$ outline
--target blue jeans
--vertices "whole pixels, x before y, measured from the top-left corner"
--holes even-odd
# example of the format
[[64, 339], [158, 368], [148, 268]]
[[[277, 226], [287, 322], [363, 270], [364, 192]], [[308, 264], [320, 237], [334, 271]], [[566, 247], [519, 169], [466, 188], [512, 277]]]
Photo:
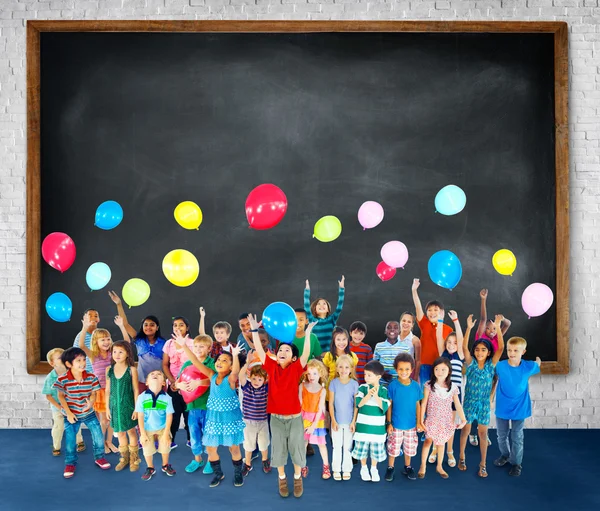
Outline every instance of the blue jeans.
[[191, 449], [195, 457], [202, 454], [203, 450], [202, 439], [204, 429], [206, 421], [206, 410], [198, 409], [193, 409], [188, 412], [188, 425], [190, 432]]
[[[523, 456], [524, 444], [524, 420], [509, 420], [503, 419], [496, 417], [497, 427], [497, 433], [499, 448], [502, 456], [509, 458], [509, 462], [513, 465], [521, 465]], [[509, 441], [509, 431], [510, 433], [510, 444]], [[512, 429], [510, 426], [512, 421]]]
[[76, 419], [78, 420], [72, 425], [65, 416], [64, 421], [65, 455], [65, 465], [76, 465], [78, 459], [76, 437], [82, 424], [86, 425], [91, 434], [93, 446], [94, 456], [95, 461], [104, 457], [104, 436], [99, 422], [95, 413], [93, 412], [85, 417]]
[[431, 379], [432, 369], [432, 365], [428, 364], [422, 364], [420, 367], [419, 377], [419, 381], [421, 388], [422, 392], [423, 391], [424, 385]]

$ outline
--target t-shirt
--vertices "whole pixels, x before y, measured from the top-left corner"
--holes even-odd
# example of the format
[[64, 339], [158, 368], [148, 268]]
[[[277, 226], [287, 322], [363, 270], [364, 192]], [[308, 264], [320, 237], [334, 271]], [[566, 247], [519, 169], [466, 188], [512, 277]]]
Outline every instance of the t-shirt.
[[271, 414], [288, 415], [293, 415], [301, 412], [301, 406], [299, 398], [299, 383], [304, 370], [299, 359], [293, 362], [284, 369], [273, 359], [267, 356], [263, 366], [269, 377], [267, 412]]
[[[188, 411], [195, 409], [207, 410], [207, 403], [210, 392], [210, 387], [206, 392], [195, 400], [187, 404], [186, 409]], [[207, 367], [216, 372], [215, 362], [212, 358], [208, 357], [201, 362]], [[176, 378], [179, 379], [183, 371], [193, 363], [188, 360], [182, 366]], [[206, 380], [209, 378], [205, 376]]]
[[[93, 413], [95, 413], [93, 407], [87, 408], [86, 400], [90, 399], [92, 393], [101, 389], [98, 379], [94, 374], [83, 371], [81, 380], [76, 380], [70, 369], [63, 375], [59, 376], [54, 384], [55, 388], [64, 394], [67, 404], [69, 408], [76, 418], [84, 418]], [[66, 410], [64, 414], [66, 417]]]
[[[58, 390], [54, 387], [54, 383], [57, 381], [58, 377], [56, 370], [52, 369], [45, 379], [44, 384], [42, 390], [42, 395], [49, 395], [53, 397], [56, 401], [56, 402], [60, 403], [58, 395]], [[59, 411], [54, 405], [51, 405], [52, 410]]]
[[[311, 333], [310, 338], [310, 352], [308, 360], [319, 357], [322, 353], [322, 349], [318, 338], [315, 334]], [[304, 347], [304, 342], [305, 336], [300, 337], [295, 337], [291, 344], [295, 345], [298, 349], [300, 354], [302, 354]]]
[[[327, 385], [327, 389], [329, 387], [329, 383], [336, 377], [336, 360], [333, 356], [331, 352], [326, 352], [323, 358], [323, 363], [329, 370], [329, 377]], [[353, 362], [355, 368], [358, 363], [358, 358], [355, 353], [349, 352]]]
[[531, 401], [529, 393], [528, 381], [531, 376], [540, 372], [540, 368], [536, 362], [532, 361], [522, 360], [519, 366], [515, 367], [509, 365], [508, 360], [500, 361], [496, 366], [496, 373], [498, 376], [498, 381], [496, 393], [496, 416], [503, 419], [510, 420], [522, 420], [531, 416]]
[[[187, 355], [184, 349], [179, 347], [177, 343], [174, 340], [170, 339], [165, 344], [162, 351], [169, 356], [169, 368], [173, 376], [176, 377], [179, 373], [184, 363], [189, 360]], [[186, 337], [186, 344], [192, 351], [193, 347], [193, 339]]]
[[266, 382], [260, 388], [255, 388], [250, 381], [246, 381], [246, 383], [241, 387], [243, 394], [242, 406], [243, 418], [247, 420], [259, 421], [263, 421], [267, 420], [268, 385]]
[[395, 357], [402, 352], [406, 352], [405, 348], [400, 344], [398, 340], [393, 344], [386, 339], [384, 342], [377, 343], [374, 352], [373, 358], [382, 364], [387, 372], [393, 376], [398, 376], [394, 366]]
[[480, 339], [484, 339], [489, 340], [491, 344], [494, 351], [494, 354], [498, 349], [498, 338], [496, 334], [494, 337], [490, 337], [484, 332], [477, 338]]
[[457, 385], [459, 389], [462, 389], [462, 385], [463, 377], [462, 372], [463, 364], [463, 360], [460, 359], [458, 352], [455, 352], [451, 354], [446, 350], [442, 353], [442, 357], [446, 358], [450, 361], [452, 370], [451, 377], [451, 382]]
[[417, 424], [416, 407], [416, 403], [423, 398], [421, 387], [416, 381], [410, 380], [410, 385], [405, 385], [395, 378], [388, 386], [388, 396], [392, 404], [392, 413], [391, 418], [392, 426], [396, 429], [405, 431], [415, 428]]
[[133, 342], [137, 351], [138, 359], [138, 378], [140, 382], [144, 383], [148, 374], [153, 371], [158, 370], [162, 371], [162, 365], [163, 349], [166, 342], [164, 338], [160, 337], [155, 340], [154, 344], [152, 344], [145, 338], [135, 338]]
[[348, 425], [353, 421], [354, 407], [354, 399], [359, 387], [357, 380], [352, 379], [346, 384], [342, 383], [339, 378], [335, 378], [330, 382], [329, 391], [334, 393], [334, 409], [336, 422], [340, 425]]
[[362, 342], [358, 345], [354, 345], [351, 341], [350, 346], [350, 350], [355, 353], [358, 359], [358, 362], [355, 368], [357, 379], [359, 384], [364, 384], [364, 367], [367, 363], [373, 359], [373, 351], [371, 347], [366, 343]]
[[[91, 336], [93, 335], [86, 331], [84, 343], [87, 348], [91, 350]], [[90, 358], [86, 356], [86, 372], [93, 373], [93, 370]], [[81, 333], [78, 333], [75, 337], [73, 344], [74, 347], [80, 347], [79, 338]]]
[[135, 405], [135, 411], [140, 412], [144, 414], [144, 429], [149, 432], [158, 431], [166, 427], [167, 414], [173, 414], [174, 410], [171, 397], [162, 389], [156, 396], [149, 389], [139, 395]]
[[[421, 363], [427, 365], [432, 365], [435, 359], [439, 357], [439, 353], [437, 345], [437, 335], [436, 337], [437, 321], [434, 325], [427, 317], [425, 313], [422, 318], [418, 323], [421, 333], [420, 342], [421, 340]], [[445, 324], [444, 323], [442, 333], [444, 340], [453, 331], [451, 327]]]
[[[358, 412], [355, 433], [353, 437], [353, 441], [360, 441], [376, 443], [385, 443], [386, 437], [386, 429], [385, 425], [386, 419], [386, 413], [390, 403], [386, 387], [380, 385], [378, 391], [378, 395], [381, 399], [383, 408], [380, 408], [374, 396], [364, 405], [358, 408]], [[373, 385], [364, 384], [359, 387], [356, 395], [355, 402], [357, 406], [367, 394]]]

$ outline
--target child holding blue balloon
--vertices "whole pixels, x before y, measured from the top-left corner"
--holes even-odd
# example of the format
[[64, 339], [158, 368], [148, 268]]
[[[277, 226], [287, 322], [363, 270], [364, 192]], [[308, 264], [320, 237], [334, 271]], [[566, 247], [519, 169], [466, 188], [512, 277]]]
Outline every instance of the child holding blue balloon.
[[304, 308], [310, 322], [316, 322], [314, 329], [314, 334], [318, 337], [323, 352], [329, 347], [333, 330], [342, 311], [345, 294], [345, 278], [342, 274], [341, 280], [338, 283], [338, 301], [336, 309], [332, 312], [331, 304], [324, 298], [319, 298], [311, 303], [310, 298], [310, 287], [309, 280], [306, 280], [306, 286], [304, 292]]

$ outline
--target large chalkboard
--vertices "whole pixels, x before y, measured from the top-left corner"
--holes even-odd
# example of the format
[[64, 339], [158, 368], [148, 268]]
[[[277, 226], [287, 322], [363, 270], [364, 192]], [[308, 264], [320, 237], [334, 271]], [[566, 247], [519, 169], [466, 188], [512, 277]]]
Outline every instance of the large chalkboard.
[[[29, 303], [29, 327], [39, 332], [38, 356], [55, 346], [69, 347], [80, 326], [81, 313], [90, 306], [100, 311], [101, 325], [119, 334], [112, 320], [116, 312], [106, 290], [120, 290], [129, 277], [144, 278], [152, 287], [149, 301], [127, 313], [135, 327], [146, 313], [158, 315], [164, 333], [169, 333], [171, 316], [188, 316], [196, 332], [199, 305], [206, 307], [208, 327], [218, 320], [230, 321], [237, 336], [237, 317], [244, 310], [259, 313], [274, 300], [301, 307], [305, 279], [310, 279], [313, 298], [324, 296], [335, 305], [339, 276], [346, 276], [346, 301], [339, 323], [346, 327], [354, 320], [365, 321], [371, 346], [384, 339], [384, 325], [405, 310], [412, 310], [411, 279], [420, 277], [422, 304], [436, 297], [465, 320], [469, 312], [479, 318], [479, 289], [489, 287], [488, 314], [502, 313], [513, 321], [509, 333], [528, 339], [528, 354], [549, 362], [546, 371], [568, 371], [564, 354], [569, 328], [556, 319], [568, 311], [568, 285], [562, 265], [568, 260], [557, 234], [557, 216], [561, 216], [562, 236], [568, 235], [568, 221], [557, 188], [557, 137], [564, 141], [567, 133], [558, 132], [557, 105], [567, 89], [555, 85], [556, 39], [567, 35], [559, 23], [546, 33], [417, 32], [385, 32], [227, 33], [111, 33], [46, 31], [38, 23], [40, 131], [38, 238], [29, 235], [29, 264], [37, 308]], [[289, 206], [284, 221], [269, 231], [250, 230], [243, 207], [248, 193], [261, 183], [276, 183], [287, 195]], [[70, 234], [77, 246], [77, 262], [62, 275], [41, 261], [39, 240], [55, 230]], [[167, 282], [160, 265], [167, 251], [184, 247], [198, 257], [201, 275], [191, 287], [179, 288]], [[453, 292], [440, 288], [427, 277], [427, 261], [435, 251], [450, 249], [462, 260], [463, 278]], [[375, 273], [382, 244], [397, 239], [405, 242], [411, 255], [407, 265], [390, 282], [381, 282]], [[519, 303], [525, 286], [542, 281], [560, 295], [546, 315], [528, 320]], [[456, 216], [436, 215], [433, 200], [439, 188], [454, 183], [466, 191], [468, 207]], [[124, 207], [124, 222], [109, 232], [94, 227], [94, 211], [104, 200], [115, 200]], [[183, 200], [193, 200], [203, 209], [204, 221], [198, 231], [185, 231], [174, 222], [173, 209]], [[73, 317], [69, 323], [54, 323], [43, 310], [47, 297], [56, 290], [66, 293], [73, 300]], [[343, 224], [342, 236], [330, 244], [312, 238], [314, 222], [324, 215], [337, 215]], [[386, 211], [383, 223], [364, 232], [357, 220], [357, 209], [366, 200], [380, 201]], [[113, 269], [107, 289], [90, 293], [84, 278], [89, 264], [103, 260]], [[493, 253], [507, 247], [517, 255], [518, 267], [512, 278], [497, 274], [490, 263]]]

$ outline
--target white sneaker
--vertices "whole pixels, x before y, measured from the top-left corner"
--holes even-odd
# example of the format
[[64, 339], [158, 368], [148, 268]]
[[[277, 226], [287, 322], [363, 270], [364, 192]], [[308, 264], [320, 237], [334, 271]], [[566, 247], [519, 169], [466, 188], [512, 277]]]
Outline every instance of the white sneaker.
[[361, 468], [360, 473], [361, 479], [364, 481], [371, 481], [371, 476], [369, 472], [369, 469], [367, 465], [363, 465]]
[[380, 476], [377, 467], [373, 466], [372, 466], [370, 471], [371, 479], [372, 482], [379, 482], [380, 480]]

